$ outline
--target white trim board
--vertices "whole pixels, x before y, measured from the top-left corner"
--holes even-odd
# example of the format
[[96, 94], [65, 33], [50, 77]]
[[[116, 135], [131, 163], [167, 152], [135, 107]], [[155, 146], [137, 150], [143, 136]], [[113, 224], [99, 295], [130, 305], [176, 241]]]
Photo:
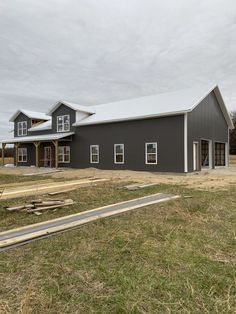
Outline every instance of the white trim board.
[[187, 113], [185, 113], [184, 116], [184, 172], [187, 173], [188, 171], [188, 126]]

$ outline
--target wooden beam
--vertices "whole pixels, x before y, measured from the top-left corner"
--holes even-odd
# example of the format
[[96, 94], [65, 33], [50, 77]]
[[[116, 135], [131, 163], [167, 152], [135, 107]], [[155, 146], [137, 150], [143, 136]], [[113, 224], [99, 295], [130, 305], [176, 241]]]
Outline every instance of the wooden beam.
[[4, 166], [4, 163], [5, 151], [6, 144], [4, 142], [2, 145], [2, 166]]
[[58, 168], [58, 140], [54, 140], [56, 141], [52, 141], [55, 147], [55, 167]]
[[15, 165], [18, 166], [18, 153], [19, 143], [15, 143], [15, 157], [16, 161], [15, 159]]
[[39, 167], [39, 150], [40, 142], [34, 142], [34, 144], [36, 151], [36, 167]]

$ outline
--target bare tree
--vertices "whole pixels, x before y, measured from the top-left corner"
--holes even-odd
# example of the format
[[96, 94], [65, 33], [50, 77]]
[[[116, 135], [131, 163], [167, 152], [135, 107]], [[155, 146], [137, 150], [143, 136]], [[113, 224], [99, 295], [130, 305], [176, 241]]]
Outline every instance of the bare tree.
[[234, 112], [231, 112], [231, 117], [234, 125], [234, 129], [232, 130], [230, 130], [230, 154], [236, 154], [236, 111], [232, 111]]

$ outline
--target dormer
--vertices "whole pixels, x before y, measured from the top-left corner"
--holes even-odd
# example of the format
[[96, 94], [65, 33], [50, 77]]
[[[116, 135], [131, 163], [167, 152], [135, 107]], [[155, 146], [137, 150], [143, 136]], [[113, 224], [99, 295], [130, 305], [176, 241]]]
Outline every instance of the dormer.
[[54, 132], [61, 133], [71, 132], [73, 128], [73, 124], [84, 119], [89, 116], [95, 113], [92, 107], [86, 106], [82, 106], [77, 104], [71, 103], [64, 101], [59, 101], [48, 111], [47, 115], [50, 115], [52, 120], [52, 128]]
[[28, 134], [28, 130], [32, 127], [38, 125], [39, 125], [50, 119], [50, 116], [45, 115], [44, 113], [25, 110], [18, 110], [11, 118], [9, 121], [14, 123], [14, 137], [20, 137], [27, 136]]

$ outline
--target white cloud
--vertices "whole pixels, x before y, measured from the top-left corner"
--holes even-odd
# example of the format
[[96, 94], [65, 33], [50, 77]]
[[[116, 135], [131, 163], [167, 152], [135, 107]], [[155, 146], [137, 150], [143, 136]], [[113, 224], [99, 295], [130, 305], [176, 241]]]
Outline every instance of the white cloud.
[[164, 1], [154, 0], [98, 0], [43, 0], [39, 1], [23, 0], [18, 2], [14, 0], [2, 0], [0, 6], [0, 113], [0, 136], [7, 136], [9, 126], [5, 121], [17, 108], [24, 107], [34, 110], [45, 110], [50, 104], [58, 99], [66, 99], [86, 103], [98, 103], [179, 89], [204, 83], [218, 83], [222, 88], [223, 94], [230, 109], [236, 109], [236, 92], [234, 87], [236, 72], [236, 3], [232, 0], [228, 0], [227, 4], [221, 0], [168, 0]]

